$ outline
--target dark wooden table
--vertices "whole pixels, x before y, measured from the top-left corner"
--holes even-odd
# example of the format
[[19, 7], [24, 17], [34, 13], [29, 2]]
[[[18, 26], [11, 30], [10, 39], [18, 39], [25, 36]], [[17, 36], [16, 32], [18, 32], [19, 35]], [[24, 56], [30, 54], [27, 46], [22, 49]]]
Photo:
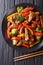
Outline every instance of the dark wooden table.
[[[21, 51], [15, 50], [12, 48], [8, 46], [8, 43], [7, 45], [3, 38], [1, 30], [1, 25], [3, 18], [4, 14], [8, 11], [7, 10], [13, 7], [17, 4], [22, 3], [32, 3], [32, 4], [40, 6], [41, 9], [43, 5], [43, 0], [0, 0], [0, 65], [43, 65], [43, 56], [34, 57], [29, 59], [24, 60], [16, 62], [14, 62], [13, 63], [12, 58], [23, 54]], [[4, 41], [4, 42], [3, 43], [3, 41]]]

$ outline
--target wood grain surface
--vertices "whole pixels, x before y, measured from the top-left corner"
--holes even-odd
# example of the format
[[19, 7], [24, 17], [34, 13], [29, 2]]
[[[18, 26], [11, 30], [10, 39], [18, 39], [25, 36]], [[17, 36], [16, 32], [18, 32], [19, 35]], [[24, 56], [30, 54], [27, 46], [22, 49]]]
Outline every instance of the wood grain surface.
[[[28, 59], [17, 62], [13, 62], [12, 58], [20, 55], [24, 54], [24, 52], [22, 53], [21, 51], [15, 50], [12, 48], [8, 46], [8, 43], [7, 45], [2, 35], [1, 28], [2, 24], [1, 26], [4, 15], [7, 11], [9, 9], [20, 3], [32, 3], [32, 4], [40, 6], [41, 9], [43, 6], [43, 0], [0, 0], [0, 65], [43, 65], [43, 56], [40, 56]], [[3, 43], [3, 41], [4, 41], [4, 42]]]

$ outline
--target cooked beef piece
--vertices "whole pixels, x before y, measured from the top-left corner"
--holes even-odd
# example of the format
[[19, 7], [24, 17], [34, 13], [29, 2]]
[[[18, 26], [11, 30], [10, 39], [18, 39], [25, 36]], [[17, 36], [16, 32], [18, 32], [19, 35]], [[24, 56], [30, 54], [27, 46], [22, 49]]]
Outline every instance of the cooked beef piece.
[[27, 23], [25, 24], [28, 24], [28, 20], [23, 21]]
[[25, 28], [25, 39], [26, 41], [29, 40], [28, 30]]
[[36, 16], [36, 21], [39, 21], [39, 17], [40, 18], [37, 14]]
[[30, 10], [28, 21], [29, 23], [35, 16], [34, 12], [32, 12]]
[[23, 25], [19, 31], [19, 34], [23, 33]]
[[12, 19], [14, 22], [16, 20], [15, 16], [13, 16]]
[[41, 27], [43, 28], [43, 16], [40, 16]]
[[22, 43], [22, 41], [19, 41], [16, 46], [20, 46]]
[[17, 21], [16, 19], [15, 23], [18, 25], [20, 22], [21, 21]]

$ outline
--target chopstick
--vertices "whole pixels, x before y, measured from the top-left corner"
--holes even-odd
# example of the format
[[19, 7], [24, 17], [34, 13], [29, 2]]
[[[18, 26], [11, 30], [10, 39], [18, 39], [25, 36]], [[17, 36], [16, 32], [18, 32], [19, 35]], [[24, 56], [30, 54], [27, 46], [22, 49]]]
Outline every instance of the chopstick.
[[23, 55], [13, 58], [15, 62], [16, 61], [22, 60], [26, 59], [37, 56], [42, 55], [43, 55], [43, 50], [41, 51], [40, 51], [28, 54]]

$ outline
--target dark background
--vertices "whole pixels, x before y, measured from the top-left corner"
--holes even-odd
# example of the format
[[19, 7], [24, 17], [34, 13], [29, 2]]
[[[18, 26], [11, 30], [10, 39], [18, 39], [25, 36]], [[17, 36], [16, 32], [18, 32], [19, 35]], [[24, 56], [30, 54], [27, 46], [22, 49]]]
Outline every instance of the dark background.
[[[29, 3], [39, 6], [41, 9], [43, 6], [43, 0], [0, 0], [0, 65], [43, 65], [43, 55], [41, 56], [35, 57], [28, 59], [16, 62], [14, 62], [13, 63], [12, 58], [23, 54], [21, 51], [15, 50], [12, 48], [8, 46], [8, 43], [7, 45], [3, 38], [1, 30], [1, 26], [3, 18], [8, 9], [12, 8], [13, 7], [17, 4], [22, 3]], [[3, 43], [3, 41], [4, 41], [4, 42]]]

